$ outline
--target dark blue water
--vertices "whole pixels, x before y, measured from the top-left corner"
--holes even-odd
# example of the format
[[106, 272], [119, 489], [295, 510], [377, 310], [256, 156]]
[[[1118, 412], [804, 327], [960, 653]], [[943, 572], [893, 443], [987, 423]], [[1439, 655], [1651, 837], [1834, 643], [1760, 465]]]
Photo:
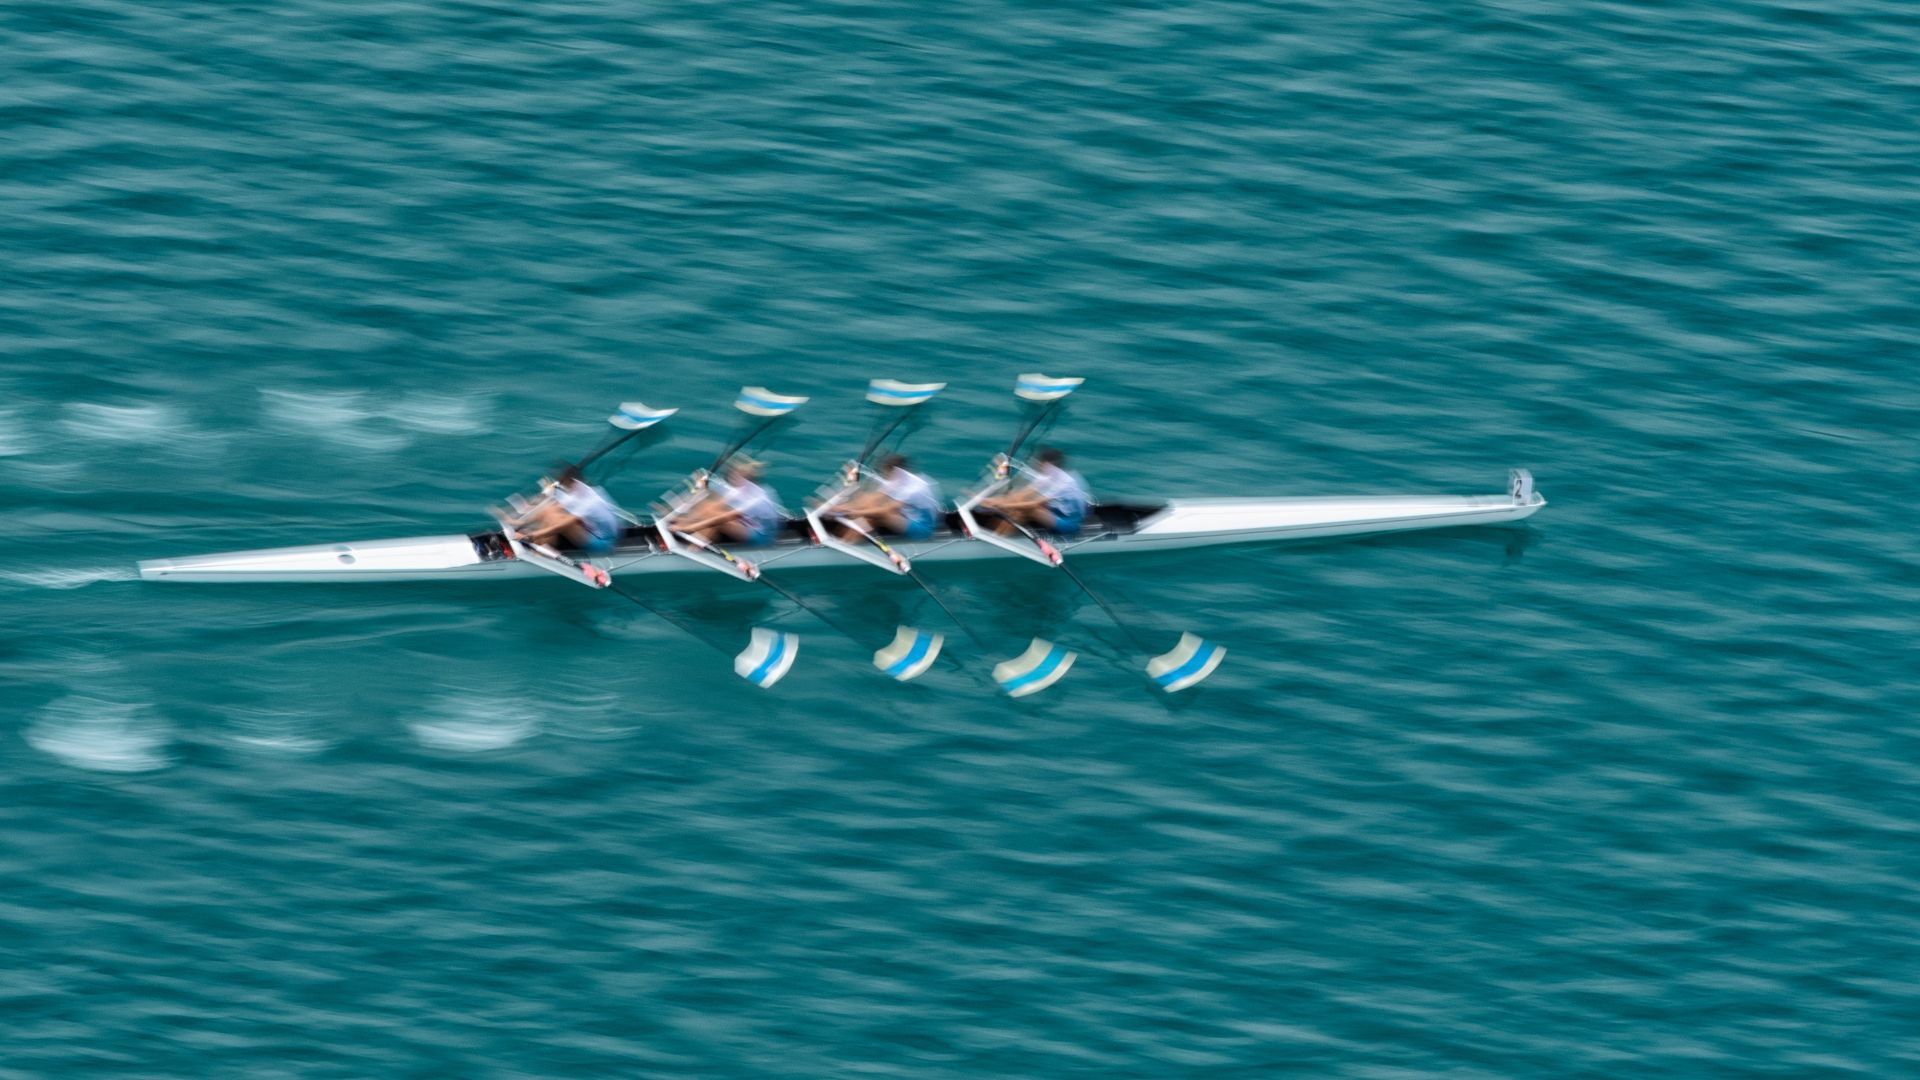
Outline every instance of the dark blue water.
[[[1887, 1077], [1920, 1072], [1920, 749], [1916, 562], [1920, 12], [1907, 3], [1356, 3], [1020, 4], [114, 3], [0, 7], [0, 483], [12, 536], [0, 569], [0, 1076]], [[477, 528], [484, 505], [597, 439], [615, 401], [682, 407], [670, 440], [612, 484], [636, 507], [713, 451], [744, 382], [816, 398], [769, 456], [795, 502], [865, 435], [860, 388], [875, 375], [954, 384], [911, 449], [955, 490], [1009, 434], [1016, 372], [1088, 378], [1057, 435], [1102, 495], [1498, 492], [1508, 465], [1530, 466], [1553, 503], [1527, 528], [1089, 563], [1093, 585], [1232, 650], [1204, 688], [1168, 699], [1092, 653], [1123, 651], [1100, 610], [1038, 566], [927, 571], [997, 641], [1045, 632], [1090, 650], [1068, 681], [1016, 704], [979, 680], [992, 659], [954, 635], [954, 667], [897, 687], [803, 614], [725, 580], [648, 583], [650, 598], [718, 641], [767, 619], [804, 635], [802, 662], [770, 693], [747, 687], [704, 645], [616, 599], [559, 582], [219, 589], [132, 581], [137, 558]], [[876, 572], [794, 576], [808, 600], [863, 633], [928, 615], [917, 594]]]

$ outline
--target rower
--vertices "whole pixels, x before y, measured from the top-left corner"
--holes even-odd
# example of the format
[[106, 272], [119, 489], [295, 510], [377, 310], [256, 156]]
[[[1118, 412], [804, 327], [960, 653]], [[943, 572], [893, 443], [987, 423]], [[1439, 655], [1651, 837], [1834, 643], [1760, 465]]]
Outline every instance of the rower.
[[502, 519], [523, 531], [523, 539], [531, 543], [550, 545], [560, 544], [592, 554], [599, 554], [614, 550], [623, 531], [619, 509], [603, 489], [587, 483], [579, 467], [568, 463], [545, 489], [546, 497], [516, 517]]
[[895, 453], [882, 460], [875, 485], [836, 508], [834, 514], [838, 520], [835, 530], [840, 539], [851, 542], [862, 536], [862, 529], [874, 529], [913, 540], [925, 540], [932, 536], [944, 508], [937, 486], [927, 478], [910, 470], [908, 457]]
[[765, 471], [764, 463], [742, 455], [729, 460], [725, 480], [713, 482], [707, 497], [668, 522], [673, 530], [711, 543], [722, 539], [741, 544], [759, 546], [772, 543], [785, 516], [773, 491], [759, 482]]
[[1034, 468], [1027, 472], [1027, 484], [1009, 494], [982, 500], [980, 506], [998, 513], [992, 527], [999, 535], [1010, 536], [1017, 532], [1015, 523], [1039, 528], [1063, 536], [1072, 536], [1080, 531], [1092, 500], [1081, 476], [1065, 468], [1066, 458], [1062, 451], [1049, 447], [1038, 451], [1033, 460]]

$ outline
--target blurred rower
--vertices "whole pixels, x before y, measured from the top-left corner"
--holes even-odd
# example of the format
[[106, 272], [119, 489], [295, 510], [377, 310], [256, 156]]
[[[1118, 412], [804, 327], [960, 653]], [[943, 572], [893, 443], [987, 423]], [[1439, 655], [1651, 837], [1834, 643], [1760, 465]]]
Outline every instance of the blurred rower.
[[668, 522], [674, 530], [710, 542], [722, 540], [757, 546], [773, 543], [785, 515], [772, 490], [760, 483], [765, 470], [765, 464], [740, 455], [729, 462], [724, 480], [713, 482], [706, 498]]
[[567, 464], [545, 490], [546, 497], [516, 518], [508, 518], [507, 523], [522, 531], [523, 539], [536, 543], [568, 547], [597, 555], [614, 549], [622, 533], [622, 524], [617, 506], [602, 488], [588, 484], [578, 466]]
[[914, 540], [924, 540], [932, 536], [944, 508], [937, 486], [927, 478], [910, 470], [908, 458], [894, 453], [882, 460], [876, 485], [835, 508], [834, 515], [844, 520], [835, 528], [841, 539], [851, 541], [859, 535], [858, 526]]
[[1063, 536], [1070, 536], [1079, 533], [1092, 502], [1082, 477], [1065, 468], [1066, 457], [1059, 449], [1049, 447], [1039, 451], [1032, 460], [1034, 466], [1025, 485], [1005, 495], [983, 500], [980, 505], [1001, 515], [992, 526], [998, 534], [1011, 535], [1018, 531], [1013, 523], [1041, 529]]

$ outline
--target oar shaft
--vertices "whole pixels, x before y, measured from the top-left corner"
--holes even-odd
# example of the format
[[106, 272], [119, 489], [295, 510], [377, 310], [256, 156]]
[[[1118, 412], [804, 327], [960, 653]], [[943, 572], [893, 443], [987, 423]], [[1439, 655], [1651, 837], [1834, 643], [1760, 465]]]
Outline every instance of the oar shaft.
[[757, 580], [769, 587], [796, 606], [838, 633], [863, 647], [867, 647], [859, 637], [788, 589], [776, 582], [764, 576]]
[[[1055, 565], [1087, 596], [1097, 604], [1137, 648], [1147, 651], [1147, 647], [1138, 633], [1122, 618], [1111, 604], [1089, 586], [1062, 557]], [[1042, 543], [1041, 538], [1020, 522], [1002, 514], [1002, 520], [1006, 521], [1022, 534], [1037, 545]]]
[[577, 467], [583, 470], [625, 443], [649, 429], [643, 428], [624, 433], [609, 443], [588, 453], [576, 463]]
[[1081, 590], [1099, 606], [1136, 647], [1144, 651], [1150, 651], [1142, 638], [1128, 623], [1123, 620], [1113, 606], [1099, 594], [1092, 590], [1080, 576], [1063, 561], [1059, 566]]
[[732, 656], [729, 650], [710, 640], [680, 619], [630, 593], [616, 585], [609, 585], [608, 589], [679, 630], [725, 655]]
[[1059, 406], [1064, 398], [1048, 401], [1020, 430], [1010, 445], [1006, 455], [1009, 459], [1015, 458], [1026, 441]]
[[858, 464], [864, 467], [887, 438], [905, 422], [912, 413], [914, 406], [904, 409], [896, 409], [897, 414], [876, 435], [869, 439], [856, 460]]
[[715, 458], [709, 472], [718, 472], [729, 458], [768, 429], [776, 422], [784, 417], [784, 413], [779, 415], [767, 417], [741, 437], [726, 446]]
[[916, 571], [908, 570], [906, 574], [942, 611], [952, 623], [961, 629], [976, 646], [984, 650], [988, 648], [987, 644], [972, 628], [969, 624], [959, 618], [943, 599]]

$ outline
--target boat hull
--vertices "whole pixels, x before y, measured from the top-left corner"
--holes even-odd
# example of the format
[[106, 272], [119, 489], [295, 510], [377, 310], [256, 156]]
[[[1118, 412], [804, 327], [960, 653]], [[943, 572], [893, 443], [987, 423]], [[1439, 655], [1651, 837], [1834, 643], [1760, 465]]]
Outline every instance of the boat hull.
[[[1524, 503], [1508, 495], [1176, 500], [1140, 510], [1135, 520], [1058, 543], [1071, 558], [1122, 552], [1177, 550], [1215, 545], [1315, 539], [1461, 527], [1510, 525], [1526, 520], [1546, 504], [1545, 498], [1531, 492]], [[484, 533], [311, 545], [143, 561], [138, 570], [143, 580], [207, 583], [330, 583], [354, 581], [498, 580], [549, 576], [541, 568], [495, 553]], [[858, 561], [828, 548], [795, 539], [765, 547], [732, 549], [766, 571], [859, 566]], [[637, 531], [629, 544], [590, 561], [618, 577], [636, 573], [698, 572], [706, 568], [664, 551]], [[1014, 554], [954, 533], [923, 541], [889, 540], [890, 544], [915, 564], [1017, 558]]]

